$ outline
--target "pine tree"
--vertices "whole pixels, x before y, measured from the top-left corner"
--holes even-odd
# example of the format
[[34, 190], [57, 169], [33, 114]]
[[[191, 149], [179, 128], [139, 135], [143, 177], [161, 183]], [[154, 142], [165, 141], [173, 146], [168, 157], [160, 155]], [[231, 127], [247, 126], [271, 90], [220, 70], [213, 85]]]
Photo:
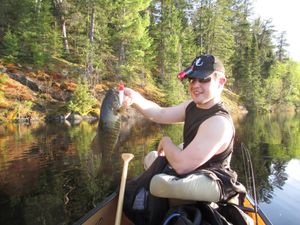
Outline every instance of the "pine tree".
[[[161, 86], [165, 91], [167, 98], [167, 102], [170, 104], [175, 104], [181, 102], [185, 97], [185, 93], [183, 85], [176, 78], [178, 73], [182, 68], [182, 63], [185, 61], [184, 58], [189, 58], [194, 57], [194, 55], [190, 56], [189, 53], [184, 55], [183, 54], [183, 46], [181, 41], [184, 36], [180, 34], [182, 34], [183, 28], [182, 24], [185, 20], [181, 17], [184, 16], [181, 9], [176, 7], [175, 1], [168, 0], [158, 1], [153, 2], [156, 13], [155, 15], [155, 19], [151, 19], [156, 21], [155, 26], [152, 26], [152, 33], [155, 44], [157, 55], [156, 59], [157, 71], [156, 75], [158, 83], [161, 83]], [[188, 42], [186, 42], [186, 46], [188, 46]]]
[[249, 58], [249, 54], [251, 43], [251, 33], [250, 31], [251, 25], [248, 20], [249, 14], [249, 5], [248, 1], [236, 1], [232, 7], [235, 13], [234, 13], [232, 22], [232, 26], [234, 37], [234, 52], [231, 58], [231, 65], [232, 73], [234, 81], [231, 87], [235, 92], [239, 93], [243, 93], [244, 86], [247, 85], [247, 79], [249, 76], [249, 63], [248, 65]]
[[258, 52], [260, 64], [261, 67], [260, 74], [262, 78], [266, 78], [269, 76], [270, 72], [270, 68], [275, 61], [275, 57], [273, 52], [274, 48], [273, 40], [272, 39], [274, 34], [274, 30], [270, 20], [263, 21], [259, 18], [254, 21], [254, 22], [252, 26], [252, 29], [256, 36], [257, 42]]
[[201, 53], [212, 54], [216, 56], [221, 59], [224, 63], [226, 68], [226, 74], [229, 79], [228, 79], [232, 84], [231, 73], [231, 68], [226, 64], [230, 65], [230, 61], [234, 51], [234, 36], [232, 23], [233, 19], [233, 11], [232, 6], [233, 4], [231, 0], [221, 0], [217, 1], [209, 0], [204, 1], [200, 1], [199, 6], [195, 13], [193, 17], [193, 29], [196, 36], [196, 43], [200, 52]]
[[114, 67], [115, 67], [115, 73], [119, 79], [129, 82], [140, 82], [148, 76], [145, 58], [147, 50], [151, 47], [151, 40], [149, 37], [147, 29], [150, 21], [147, 9], [149, 6], [151, 0], [124, 0], [126, 1], [116, 0], [112, 6], [111, 23], [111, 45], [113, 48], [116, 59]]
[[286, 48], [290, 45], [287, 42], [286, 36], [286, 32], [281, 32], [277, 38], [277, 46], [276, 57], [278, 61], [283, 62], [287, 60], [288, 58], [288, 53]]
[[69, 44], [67, 34], [66, 15], [70, 6], [67, 0], [53, 0], [54, 10], [54, 14], [59, 22], [60, 27], [61, 31], [61, 35], [65, 54], [69, 54], [70, 52]]
[[6, 24], [2, 24], [1, 26], [5, 32], [11, 32], [11, 34], [17, 37], [19, 45], [19, 52], [18, 57], [19, 59], [34, 63], [40, 65], [44, 64], [48, 57], [52, 52], [52, 47], [56, 37], [55, 32], [52, 26], [53, 18], [51, 14], [51, 7], [50, 0], [41, 1], [27, 0], [22, 1], [8, 0], [4, 6], [3, 10], [5, 14]]
[[3, 38], [3, 48], [4, 54], [3, 54], [5, 59], [9, 62], [15, 62], [18, 56], [19, 52], [19, 46], [18, 41], [19, 41], [16, 35], [14, 34], [9, 30], [8, 29]]

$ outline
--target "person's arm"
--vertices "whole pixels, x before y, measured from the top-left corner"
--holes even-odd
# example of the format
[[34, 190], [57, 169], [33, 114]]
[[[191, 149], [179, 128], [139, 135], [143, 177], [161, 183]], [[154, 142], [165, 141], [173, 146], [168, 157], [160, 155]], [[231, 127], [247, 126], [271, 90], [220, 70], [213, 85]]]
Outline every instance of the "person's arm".
[[230, 143], [233, 133], [233, 128], [231, 123], [227, 119], [222, 116], [215, 116], [208, 119], [200, 125], [196, 135], [192, 142], [182, 151], [173, 143], [169, 137], [163, 137], [160, 142], [158, 149], [159, 155], [165, 155], [168, 161], [175, 171], [179, 174], [183, 174], [191, 172], [206, 162], [212, 157], [216, 154], [220, 153], [226, 149]]
[[125, 98], [124, 103], [125, 106], [129, 106], [131, 105], [135, 108], [147, 118], [155, 122], [160, 123], [168, 124], [172, 123], [183, 122], [185, 117], [185, 110], [190, 101], [185, 102], [180, 104], [176, 106], [168, 107], [162, 107], [157, 104], [156, 103], [145, 98], [139, 93], [129, 88], [125, 88], [124, 91]]

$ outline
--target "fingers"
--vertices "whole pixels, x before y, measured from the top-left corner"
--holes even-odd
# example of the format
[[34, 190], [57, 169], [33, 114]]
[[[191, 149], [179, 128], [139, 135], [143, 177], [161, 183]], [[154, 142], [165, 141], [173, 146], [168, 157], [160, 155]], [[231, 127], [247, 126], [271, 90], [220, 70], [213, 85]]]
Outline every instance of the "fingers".
[[123, 104], [122, 105], [126, 107], [128, 107], [132, 105], [132, 98], [127, 96], [126, 95], [123, 101]]
[[157, 151], [158, 156], [165, 156], [165, 154], [164, 150], [161, 145], [159, 145]]
[[160, 140], [157, 150], [159, 156], [165, 156], [165, 154], [164, 150], [165, 146], [164, 147], [165, 143], [165, 137], [164, 137]]
[[132, 89], [128, 88], [124, 88], [124, 97], [123, 106], [128, 107], [132, 105], [133, 101], [133, 93], [134, 91]]

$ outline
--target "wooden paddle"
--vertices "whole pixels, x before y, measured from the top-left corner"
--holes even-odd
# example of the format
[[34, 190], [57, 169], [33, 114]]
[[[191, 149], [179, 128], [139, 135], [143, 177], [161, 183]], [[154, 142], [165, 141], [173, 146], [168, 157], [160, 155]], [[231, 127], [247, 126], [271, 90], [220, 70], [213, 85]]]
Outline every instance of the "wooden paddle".
[[120, 225], [121, 223], [122, 212], [123, 208], [123, 204], [125, 188], [126, 181], [128, 168], [129, 161], [134, 157], [134, 155], [130, 153], [123, 153], [122, 156], [123, 161], [124, 161], [122, 174], [120, 188], [118, 200], [117, 210], [116, 214], [115, 225]]

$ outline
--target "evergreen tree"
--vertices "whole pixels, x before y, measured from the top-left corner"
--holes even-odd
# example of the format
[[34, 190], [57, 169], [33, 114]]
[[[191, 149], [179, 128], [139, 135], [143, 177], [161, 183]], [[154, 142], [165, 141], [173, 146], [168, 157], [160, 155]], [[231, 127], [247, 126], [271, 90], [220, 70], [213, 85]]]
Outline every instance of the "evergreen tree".
[[69, 44], [67, 34], [67, 27], [66, 22], [67, 24], [66, 15], [68, 12], [69, 7], [70, 9], [70, 4], [66, 1], [68, 0], [53, 0], [54, 10], [54, 14], [59, 22], [61, 33], [61, 37], [63, 43], [64, 51], [67, 54], [71, 53], [70, 52]]
[[112, 67], [115, 57], [113, 54], [113, 49], [110, 41], [112, 37], [111, 31], [112, 25], [111, 20], [112, 4], [110, 0], [95, 0], [94, 7], [94, 16], [95, 18], [93, 43], [92, 56], [94, 59], [92, 63], [95, 70], [96, 80], [106, 79], [106, 78], [115, 76], [114, 71]]
[[116, 0], [112, 6], [111, 23], [111, 45], [113, 48], [116, 59], [114, 67], [115, 67], [115, 73], [119, 79], [130, 82], [140, 82], [145, 79], [148, 75], [145, 58], [146, 60], [146, 53], [151, 45], [151, 40], [148, 34], [147, 28], [150, 22], [147, 10], [151, 0], [139, 0], [141, 1], [133, 0]]
[[[104, 79], [108, 79], [112, 81], [123, 80], [129, 85], [136, 84], [144, 87], [155, 84], [165, 92], [169, 104], [180, 102], [185, 98], [185, 90], [183, 84], [177, 81], [176, 74], [188, 66], [196, 55], [203, 53], [209, 53], [217, 56], [225, 63], [226, 73], [228, 80], [227, 86], [240, 95], [249, 109], [259, 110], [263, 108], [269, 110], [273, 105], [282, 104], [299, 105], [299, 94], [297, 64], [290, 60], [286, 49], [288, 45], [284, 31], [276, 38], [276, 45], [273, 44], [274, 30], [270, 20], [264, 21], [259, 18], [253, 21], [249, 19], [252, 11], [252, 1], [248, 0], [117, 0], [78, 0], [74, 1], [66, 0], [7, 0], [1, 2], [0, 15], [0, 52], [4, 59], [13, 62], [24, 61], [39, 65], [44, 65], [51, 56], [58, 56], [85, 66], [89, 85], [93, 85]], [[281, 95], [277, 90], [283, 91]]]
[[18, 56], [20, 59], [38, 64], [44, 64], [47, 58], [52, 52], [53, 48], [52, 47], [56, 36], [55, 31], [52, 27], [53, 17], [51, 14], [51, 6], [50, 2], [46, 0], [42, 1], [26, 0], [22, 1], [8, 0], [4, 6], [3, 11], [6, 16], [2, 16], [6, 20], [6, 24], [1, 24], [2, 29], [4, 32], [9, 32], [13, 35], [18, 38], [19, 48], [19, 52]]
[[289, 60], [285, 62], [281, 62], [277, 61], [271, 68], [270, 76], [266, 80], [266, 85], [265, 87], [268, 94], [266, 97], [269, 105], [274, 107], [283, 106], [288, 107], [286, 106], [300, 107], [300, 85], [299, 81], [300, 77], [300, 64]]
[[251, 34], [250, 29], [251, 25], [248, 20], [249, 14], [249, 5], [248, 1], [237, 1], [232, 7], [234, 11], [233, 19], [232, 23], [234, 36], [234, 52], [231, 59], [231, 65], [234, 82], [231, 87], [235, 92], [243, 94], [243, 92], [246, 93], [243, 87], [247, 86], [247, 79], [249, 76], [249, 63], [248, 65], [249, 58], [249, 54], [251, 43]]
[[232, 6], [233, 4], [231, 0], [221, 0], [217, 1], [209, 0], [204, 1], [202, 0], [199, 4], [199, 8], [197, 9], [195, 14], [193, 18], [193, 27], [196, 37], [196, 43], [200, 52], [212, 54], [217, 56], [224, 62], [226, 69], [226, 74], [230, 82], [232, 82], [231, 75], [231, 68], [226, 64], [230, 65], [230, 60], [233, 54], [234, 50], [234, 41], [232, 21], [233, 21], [233, 11]]
[[290, 45], [287, 42], [286, 36], [286, 32], [281, 32], [277, 38], [277, 44], [276, 57], [278, 61], [283, 62], [287, 60], [288, 58], [288, 53], [286, 48]]
[[248, 61], [249, 67], [249, 77], [247, 77], [247, 83], [248, 84], [244, 85], [243, 92], [244, 90], [243, 95], [242, 97], [246, 105], [246, 106], [249, 110], [258, 111], [264, 108], [265, 104], [264, 99], [264, 90], [262, 87], [261, 66], [260, 60], [259, 57], [259, 51], [256, 33], [253, 30], [250, 52], [250, 56]]
[[19, 52], [19, 46], [18, 41], [19, 41], [16, 35], [14, 34], [9, 30], [8, 29], [3, 38], [3, 44], [4, 50], [3, 48], [4, 54], [3, 53], [4, 57], [8, 62], [15, 62], [16, 58], [17, 59]]
[[[155, 40], [155, 44], [157, 55], [156, 60], [157, 68], [157, 81], [161, 83], [162, 87], [165, 91], [167, 98], [167, 102], [170, 104], [175, 104], [182, 101], [185, 97], [185, 93], [183, 85], [177, 80], [176, 76], [182, 68], [183, 56], [183, 47], [181, 43], [181, 38], [184, 36], [181, 36], [183, 29], [182, 23], [184, 20], [180, 16], [184, 15], [181, 10], [176, 7], [175, 1], [167, 0], [157, 1], [153, 3], [156, 10], [155, 18], [156, 24], [152, 28], [153, 39]], [[187, 58], [195, 57], [194, 55], [186, 57]]]
[[260, 60], [260, 74], [263, 78], [267, 78], [269, 76], [270, 72], [270, 68], [275, 61], [275, 57], [273, 52], [274, 48], [273, 40], [272, 40], [274, 33], [273, 25], [272, 25], [270, 20], [265, 21], [261, 21], [260, 17], [254, 21], [254, 23], [252, 26], [253, 33], [255, 33], [257, 41], [258, 53], [257, 51], [259, 62]]

